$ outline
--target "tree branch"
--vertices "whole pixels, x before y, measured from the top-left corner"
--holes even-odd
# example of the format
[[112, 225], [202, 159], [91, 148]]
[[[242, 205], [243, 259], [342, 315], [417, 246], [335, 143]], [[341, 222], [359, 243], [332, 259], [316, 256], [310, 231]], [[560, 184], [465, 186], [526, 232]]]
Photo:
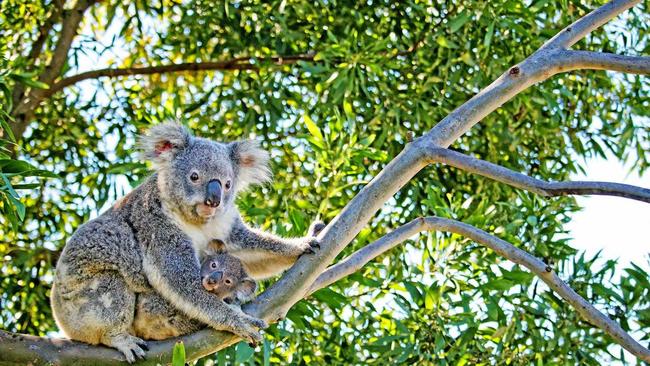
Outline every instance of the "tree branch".
[[145, 75], [191, 71], [196, 71], [259, 70], [259, 64], [266, 63], [272, 63], [276, 65], [285, 65], [294, 64], [299, 61], [313, 61], [315, 54], [307, 54], [261, 58], [239, 57], [224, 61], [208, 62], [184, 63], [144, 67], [116, 68], [108, 68], [89, 71], [67, 77], [55, 83], [47, 90], [43, 94], [44, 99], [68, 86], [72, 85], [84, 80], [93, 79], [104, 77], [115, 77], [135, 75]]
[[572, 182], [549, 182], [534, 178], [511, 170], [496, 164], [475, 158], [452, 150], [434, 147], [430, 147], [428, 151], [431, 162], [439, 162], [513, 186], [522, 189], [548, 197], [568, 195], [604, 195], [624, 197], [650, 203], [650, 189], [620, 183], [580, 181]]
[[639, 0], [615, 0], [606, 4], [584, 16], [565, 28], [544, 44], [539, 50], [552, 48], [563, 49], [570, 47], [585, 37], [589, 33], [605, 24], [619, 14], [631, 8], [642, 1]]
[[627, 56], [600, 52], [567, 50], [563, 52], [563, 56], [567, 65], [573, 70], [582, 69], [607, 70], [628, 73], [650, 75], [650, 57], [638, 56]]
[[435, 217], [428, 217], [415, 220], [397, 229], [349, 256], [323, 273], [310, 287], [309, 293], [325, 287], [350, 274], [355, 272], [377, 256], [396, 246], [408, 238], [421, 231], [442, 231], [449, 232], [464, 236], [494, 251], [503, 257], [530, 270], [566, 301], [573, 306], [580, 315], [589, 322], [602, 330], [624, 348], [643, 361], [650, 362], [650, 351], [635, 340], [617, 323], [602, 313], [572, 289], [544, 262], [525, 251], [509, 243], [473, 226], [454, 220]]
[[563, 56], [566, 51], [562, 48], [572, 45], [587, 34], [624, 11], [639, 3], [641, 0], [613, 0], [585, 16], [560, 32], [541, 48], [519, 64], [509, 69], [503, 75], [455, 110], [433, 127], [424, 137], [434, 145], [442, 147], [447, 147], [483, 118], [529, 86], [547, 79], [557, 73], [576, 69], [567, 67]]
[[[85, 11], [100, 0], [78, 0], [74, 7], [69, 10], [64, 10], [62, 16], [61, 29], [57, 43], [54, 49], [52, 57], [49, 63], [39, 77], [39, 81], [49, 85], [59, 76], [66, 61], [73, 40], [77, 33], [80, 24], [83, 19]], [[47, 89], [31, 89], [27, 96], [23, 98], [19, 104], [17, 104], [12, 114], [16, 119], [15, 123], [11, 123], [12, 131], [17, 138], [20, 138], [27, 126], [33, 113], [33, 108], [38, 105]]]

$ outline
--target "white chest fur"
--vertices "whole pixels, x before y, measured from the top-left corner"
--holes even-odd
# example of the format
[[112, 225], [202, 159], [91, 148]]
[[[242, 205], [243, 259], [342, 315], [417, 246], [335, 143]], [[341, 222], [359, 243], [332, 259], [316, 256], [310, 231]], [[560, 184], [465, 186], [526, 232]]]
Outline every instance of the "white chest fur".
[[183, 221], [181, 217], [173, 211], [169, 212], [174, 222], [185, 234], [189, 236], [195, 249], [197, 256], [205, 252], [210, 241], [217, 239], [224, 241], [226, 240], [237, 217], [238, 213], [234, 207], [230, 207], [229, 209], [216, 215], [203, 225], [196, 225]]

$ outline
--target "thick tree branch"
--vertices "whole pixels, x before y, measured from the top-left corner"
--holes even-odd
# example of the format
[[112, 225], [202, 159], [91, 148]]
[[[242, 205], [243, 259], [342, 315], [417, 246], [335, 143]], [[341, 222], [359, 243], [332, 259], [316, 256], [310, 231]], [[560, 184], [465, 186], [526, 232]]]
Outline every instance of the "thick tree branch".
[[427, 151], [432, 162], [439, 162], [507, 184], [512, 186], [530, 191], [547, 197], [569, 195], [604, 195], [624, 197], [650, 203], [650, 189], [620, 183], [580, 181], [572, 182], [549, 182], [527, 176], [493, 163], [482, 160], [448, 149], [432, 147]]
[[471, 225], [449, 219], [434, 217], [428, 217], [415, 220], [401, 227], [354, 253], [347, 258], [325, 271], [313, 284], [310, 289], [310, 293], [327, 286], [348, 275], [360, 269], [367, 263], [379, 255], [396, 246], [408, 238], [421, 231], [440, 231], [449, 232], [464, 236], [494, 251], [505, 258], [528, 269], [547, 284], [554, 291], [575, 308], [578, 313], [589, 322], [602, 330], [624, 348], [641, 360], [650, 362], [650, 351], [635, 340], [617, 323], [599, 311], [571, 288], [546, 264], [541, 260], [509, 243]]

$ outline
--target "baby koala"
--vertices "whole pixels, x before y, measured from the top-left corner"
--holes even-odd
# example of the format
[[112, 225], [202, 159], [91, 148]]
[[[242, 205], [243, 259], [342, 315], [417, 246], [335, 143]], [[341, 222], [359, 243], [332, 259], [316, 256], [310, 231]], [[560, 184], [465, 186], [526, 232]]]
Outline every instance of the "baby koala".
[[[160, 340], [192, 333], [206, 327], [202, 323], [185, 315], [154, 291], [138, 294], [135, 315], [131, 330], [135, 336], [148, 340]], [[214, 294], [225, 302], [234, 306], [240, 305], [253, 299], [256, 291], [256, 282], [248, 276], [241, 261], [235, 257], [226, 253], [216, 253], [218, 254], [207, 255], [202, 263], [200, 275], [203, 287], [208, 291]]]
[[216, 295], [228, 304], [240, 305], [253, 299], [257, 286], [256, 282], [248, 275], [241, 261], [235, 257], [226, 253], [217, 253], [206, 257], [202, 264], [201, 271], [202, 285], [208, 291]]

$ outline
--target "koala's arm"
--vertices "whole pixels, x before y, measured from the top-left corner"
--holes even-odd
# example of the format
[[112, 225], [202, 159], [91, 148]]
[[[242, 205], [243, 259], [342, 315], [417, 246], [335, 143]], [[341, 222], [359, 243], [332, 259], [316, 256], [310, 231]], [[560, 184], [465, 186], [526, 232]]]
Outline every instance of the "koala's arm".
[[230, 306], [213, 294], [206, 291], [201, 284], [200, 267], [189, 239], [180, 234], [172, 235], [168, 231], [165, 235], [155, 235], [151, 238], [158, 241], [147, 250], [144, 260], [144, 268], [150, 283], [159, 293], [163, 297], [179, 310], [189, 317], [200, 321], [218, 330], [224, 330], [232, 332], [252, 343], [260, 342], [262, 338], [257, 328], [264, 328], [268, 325], [262, 320], [252, 317], [235, 308]]
[[238, 219], [233, 226], [225, 243], [227, 252], [235, 256], [242, 261], [248, 274], [255, 280], [263, 279], [280, 273], [290, 267], [300, 255], [314, 253], [314, 249], [319, 247], [319, 243], [315, 236], [313, 227], [311, 231], [312, 235], [300, 238], [282, 238], [272, 234], [251, 228]]

